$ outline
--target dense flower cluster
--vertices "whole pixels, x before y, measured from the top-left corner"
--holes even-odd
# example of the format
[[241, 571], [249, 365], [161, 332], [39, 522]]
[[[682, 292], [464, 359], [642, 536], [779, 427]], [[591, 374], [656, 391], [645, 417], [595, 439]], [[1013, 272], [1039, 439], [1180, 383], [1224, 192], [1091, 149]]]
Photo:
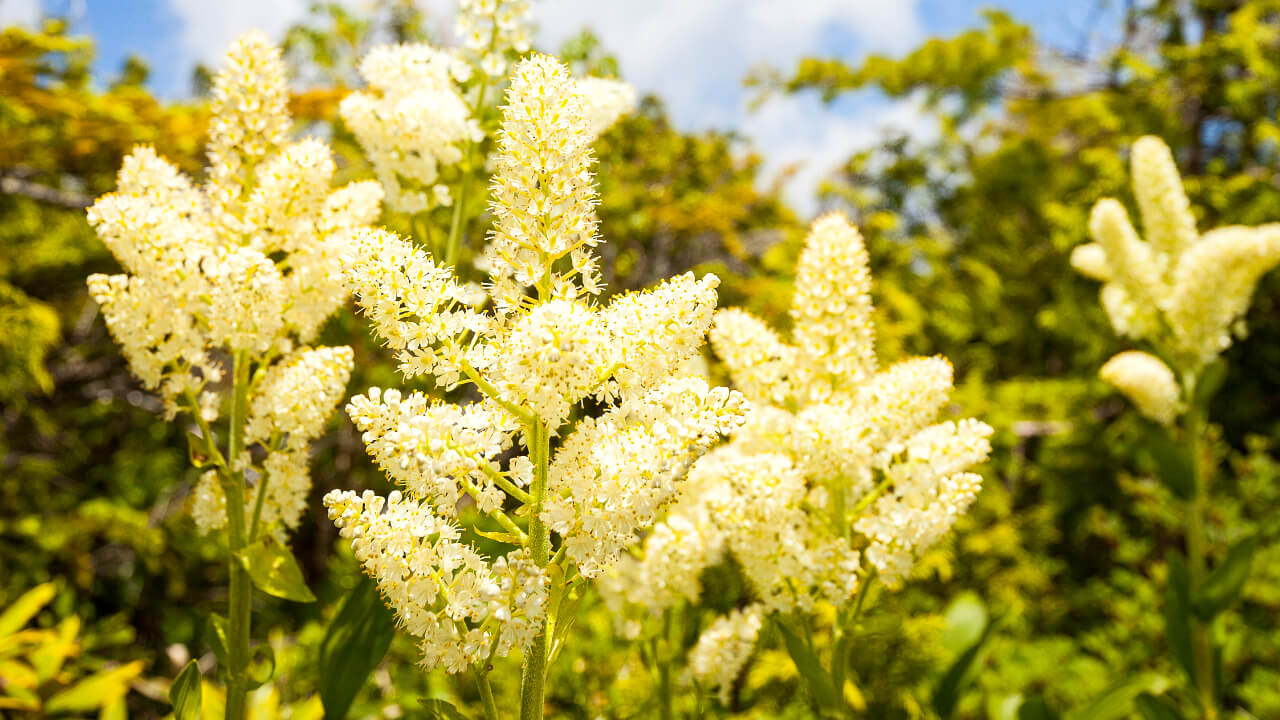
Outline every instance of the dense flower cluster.
[[689, 653], [686, 680], [705, 685], [717, 693], [722, 703], [727, 705], [734, 682], [749, 659], [763, 622], [762, 609], [758, 604], [734, 611], [727, 615], [716, 619], [699, 638], [696, 645]]
[[[254, 469], [248, 456], [227, 459], [235, 468], [257, 473], [264, 491], [261, 519], [278, 530], [295, 526], [308, 488], [307, 449], [343, 395], [352, 360], [350, 348], [308, 348], [325, 319], [345, 301], [340, 259], [351, 232], [376, 219], [382, 193], [375, 182], [358, 182], [333, 190], [334, 162], [325, 144], [312, 138], [288, 145], [287, 88], [279, 52], [257, 32], [237, 39], [215, 81], [208, 156], [211, 165], [207, 184], [200, 188], [147, 146], [138, 148], [122, 163], [117, 191], [101, 198], [88, 210], [88, 220], [124, 268], [125, 274], [90, 276], [88, 286], [131, 367], [146, 387], [160, 392], [170, 418], [185, 407], [207, 423], [218, 418], [219, 396], [205, 389], [223, 380], [225, 352], [246, 354], [259, 369], [245, 432], [247, 443], [259, 443], [268, 451], [264, 465]], [[194, 515], [203, 530], [225, 524], [224, 499], [215, 479], [206, 473], [194, 494]], [[249, 513], [257, 498], [248, 497]]]
[[[421, 249], [387, 231], [354, 232], [346, 268], [347, 280], [362, 310], [395, 354], [406, 377], [431, 373], [444, 388], [473, 383], [484, 399], [464, 406], [430, 401], [423, 394], [373, 389], [347, 407], [376, 461], [402, 489], [386, 501], [334, 491], [325, 503], [408, 628], [423, 639], [424, 663], [454, 671], [525, 644], [527, 623], [538, 623], [548, 577], [531, 541], [504, 508], [511, 499], [523, 504], [528, 534], [557, 532], [566, 562], [588, 579], [602, 573], [673, 498], [691, 463], [743, 420], [744, 401], [740, 394], [674, 371], [696, 353], [713, 317], [717, 279], [684, 274], [648, 291], [622, 295], [602, 307], [594, 247], [598, 242], [591, 150], [601, 113], [585, 111], [587, 90], [555, 59], [536, 54], [517, 65], [508, 88], [492, 186], [493, 229], [486, 263], [491, 278], [483, 293], [459, 280]], [[460, 501], [470, 501], [504, 527], [508, 542], [526, 547], [491, 562], [459, 542], [453, 521]], [[588, 415], [585, 399], [600, 412]]]
[[477, 62], [482, 72], [490, 78], [500, 78], [508, 72], [507, 55], [512, 52], [522, 55], [529, 51], [532, 37], [531, 3], [527, 0], [460, 0], [456, 29], [467, 55]]
[[483, 134], [455, 83], [465, 81], [471, 74], [471, 66], [447, 52], [422, 44], [377, 47], [361, 63], [360, 70], [369, 90], [350, 93], [340, 104], [340, 115], [356, 137], [387, 194], [388, 206], [398, 211], [415, 214], [437, 204], [451, 204], [448, 186], [440, 182], [440, 169], [462, 161], [464, 142], [481, 140]]
[[[940, 541], [974, 500], [982, 479], [966, 469], [987, 459], [991, 428], [973, 419], [935, 422], [952, 389], [952, 367], [943, 357], [913, 358], [877, 371], [867, 255], [859, 233], [840, 216], [832, 214], [815, 221], [799, 263], [796, 298], [793, 303], [794, 345], [757, 319], [741, 310], [720, 310], [710, 334], [714, 348], [753, 407], [746, 423], [728, 443], [694, 464], [683, 494], [644, 542], [643, 551], [625, 559], [602, 587], [607, 602], [621, 613], [630, 605], [652, 614], [698, 597], [698, 573], [731, 552], [755, 591], [760, 612], [809, 612], [819, 601], [839, 606], [850, 600], [871, 569], [891, 588], [904, 582], [918, 554]], [[754, 626], [747, 615], [715, 625], [690, 659], [691, 672], [722, 688], [733, 675], [716, 675], [748, 652]]]
[[355, 556], [378, 581], [379, 589], [397, 614], [402, 628], [419, 638], [425, 666], [455, 673], [526, 646], [537, 630], [545, 609], [547, 593], [545, 574], [529, 560], [527, 550], [516, 550], [491, 562], [460, 540], [461, 530], [432, 507], [393, 491], [385, 500], [368, 490], [361, 496], [351, 491], [332, 491], [324, 500], [343, 537], [351, 540]]
[[[1147, 136], [1135, 141], [1131, 155], [1132, 186], [1147, 239], [1139, 238], [1122, 204], [1110, 197], [1096, 203], [1089, 223], [1094, 242], [1075, 248], [1070, 261], [1083, 274], [1103, 282], [1100, 299], [1117, 334], [1156, 345], [1177, 370], [1192, 377], [1231, 345], [1233, 337], [1244, 333], [1243, 319], [1259, 278], [1280, 263], [1280, 223], [1253, 227], [1229, 226], [1199, 234], [1170, 149], [1157, 137]], [[1154, 383], [1150, 389], [1137, 391], [1150, 399], [1167, 394], [1169, 369], [1152, 371], [1152, 362], [1163, 362], [1149, 355], [1142, 368], [1132, 361], [1123, 362], [1103, 379], [1125, 379], [1119, 388], [1132, 397], [1138, 381]], [[1180, 412], [1181, 402], [1177, 394], [1160, 400], [1161, 410], [1149, 405], [1142, 411], [1167, 424]], [[1189, 378], [1175, 377], [1179, 384]]]

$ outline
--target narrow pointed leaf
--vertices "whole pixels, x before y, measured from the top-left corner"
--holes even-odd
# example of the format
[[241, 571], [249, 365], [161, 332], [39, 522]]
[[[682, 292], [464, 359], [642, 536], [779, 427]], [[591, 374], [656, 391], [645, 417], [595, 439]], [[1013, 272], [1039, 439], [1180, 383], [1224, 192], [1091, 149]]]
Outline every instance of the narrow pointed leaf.
[[1196, 615], [1205, 620], [1210, 620], [1233, 605], [1239, 598], [1250, 571], [1252, 560], [1258, 545], [1257, 535], [1242, 540], [1232, 547], [1223, 562], [1210, 573], [1195, 595], [1192, 605]]
[[965, 689], [969, 685], [986, 655], [986, 644], [991, 634], [993, 624], [986, 622], [984, 609], [981, 633], [973, 644], [961, 653], [946, 671], [935, 687], [932, 694], [931, 703], [935, 711], [943, 718], [950, 717]]
[[87, 713], [106, 706], [116, 699], [127, 694], [131, 683], [143, 671], [143, 661], [136, 661], [100, 672], [86, 678], [69, 688], [53, 696], [44, 706], [44, 711], [49, 714], [64, 713]]
[[192, 659], [178, 676], [170, 688], [169, 696], [173, 709], [175, 720], [198, 720], [202, 705], [202, 682], [200, 670], [197, 661]]
[[384, 658], [394, 634], [394, 615], [386, 606], [372, 578], [364, 577], [343, 600], [328, 628], [320, 648], [319, 679], [320, 696], [326, 720], [338, 720], [345, 717], [353, 701], [371, 673]]
[[228, 627], [226, 619], [220, 615], [214, 613], [209, 616], [208, 629], [208, 640], [220, 668], [224, 670], [228, 667], [229, 642]]
[[52, 583], [45, 583], [31, 589], [22, 595], [0, 614], [0, 638], [15, 633], [25, 625], [46, 605], [52, 600], [56, 593], [56, 585]]
[[799, 673], [805, 680], [819, 708], [834, 710], [843, 706], [841, 697], [838, 693], [830, 676], [823, 667], [820, 661], [797, 634], [787, 625], [785, 619], [779, 618], [776, 624], [783, 636], [785, 645]]

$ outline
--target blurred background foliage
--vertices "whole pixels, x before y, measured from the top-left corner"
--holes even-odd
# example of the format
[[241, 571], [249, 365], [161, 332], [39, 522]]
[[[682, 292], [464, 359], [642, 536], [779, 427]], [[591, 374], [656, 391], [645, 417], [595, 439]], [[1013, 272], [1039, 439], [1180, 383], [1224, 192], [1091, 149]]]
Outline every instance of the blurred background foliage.
[[[828, 102], [851, 92], [910, 98], [939, 128], [927, 139], [891, 133], [846, 160], [821, 188], [821, 206], [845, 211], [863, 228], [873, 261], [882, 359], [941, 352], [958, 368], [954, 413], [981, 417], [997, 429], [983, 493], [951, 544], [930, 554], [904, 591], [878, 596], [850, 660], [864, 717], [936, 717], [929, 695], [956, 656], [955, 603], [979, 606], [993, 633], [952, 716], [1013, 719], [1025, 699], [1087, 718], [1090, 704], [1118, 683], [1150, 671], [1172, 677], [1159, 614], [1165, 557], [1180, 522], [1166, 489], [1152, 478], [1144, 425], [1094, 374], [1121, 347], [1098, 307], [1095, 284], [1073, 274], [1066, 258], [1085, 237], [1088, 208], [1103, 195], [1127, 200], [1127, 147], [1142, 134], [1160, 134], [1174, 150], [1201, 226], [1280, 221], [1280, 0], [1156, 0], [1126, 4], [1111, 46], [1080, 53], [1045, 45], [1011, 16], [990, 11], [983, 28], [929, 41], [899, 57], [870, 57], [857, 67], [820, 57], [748, 77], [760, 94], [817, 93]], [[39, 30], [8, 28], [0, 37], [0, 608], [32, 608], [0, 619], [0, 637], [30, 627], [29, 643], [0, 651], [0, 704], [17, 692], [42, 704], [98, 672], [130, 685], [124, 700], [64, 713], [151, 717], [168, 713], [164, 689], [193, 652], [209, 664], [203, 619], [224, 602], [221, 551], [197, 535], [183, 508], [196, 474], [187, 464], [183, 428], [159, 421], [157, 404], [130, 377], [85, 292], [84, 277], [114, 264], [85, 222], [83, 207], [111, 188], [122, 157], [136, 143], [150, 143], [190, 174], [201, 173], [208, 71], [197, 68], [190, 102], [159, 102], [146, 90], [147, 67], [131, 59], [116, 78], [95, 81], [87, 74], [93, 44], [51, 21]], [[722, 305], [746, 305], [782, 328], [804, 223], [759, 175], [759, 160], [731, 133], [677, 131], [658, 97], [648, 97], [598, 142], [604, 272], [612, 291], [637, 288], [690, 268], [720, 273]], [[1227, 705], [1256, 718], [1280, 717], [1280, 459], [1280, 275], [1263, 281], [1248, 319], [1252, 337], [1230, 350], [1231, 372], [1213, 407], [1221, 463], [1208, 539], [1219, 556], [1233, 539], [1260, 531], [1264, 548], [1226, 633]], [[295, 605], [258, 599], [279, 661], [275, 680], [255, 695], [256, 717], [316, 717], [314, 677], [324, 622], [358, 574], [318, 501], [332, 487], [387, 489], [344, 416], [315, 451], [312, 507], [293, 543], [319, 604]], [[328, 136], [345, 180], [369, 173], [335, 106], [356, 82], [357, 59], [374, 43], [426, 39], [422, 17], [406, 0], [382, 0], [361, 14], [323, 2], [283, 39], [295, 83], [296, 130]], [[649, 717], [654, 679], [595, 597], [588, 596], [572, 643], [552, 669], [549, 698], [558, 717]], [[777, 638], [765, 638], [726, 707], [686, 697], [684, 711], [766, 717], [807, 717], [797, 677]], [[475, 703], [469, 684], [418, 672], [413, 645], [400, 637], [353, 707], [352, 716], [419, 715], [418, 699], [435, 695]], [[397, 382], [393, 365], [352, 312], [333, 318], [322, 340], [356, 347], [354, 389]], [[702, 609], [685, 622], [689, 646], [704, 622], [744, 600], [741, 577], [727, 565], [707, 574]], [[559, 49], [578, 73], [626, 76], [607, 50], [586, 32]], [[514, 694], [514, 672], [494, 672], [499, 696]], [[411, 219], [386, 214], [382, 223], [407, 232]], [[216, 693], [206, 693], [206, 711], [216, 712]]]

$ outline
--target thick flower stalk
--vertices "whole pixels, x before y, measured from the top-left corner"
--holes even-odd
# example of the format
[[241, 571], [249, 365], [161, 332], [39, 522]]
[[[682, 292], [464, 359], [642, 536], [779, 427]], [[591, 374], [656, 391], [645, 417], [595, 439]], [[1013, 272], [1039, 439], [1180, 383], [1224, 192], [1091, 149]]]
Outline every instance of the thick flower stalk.
[[[690, 655], [687, 676], [724, 692], [755, 636], [751, 616], [769, 615], [783, 627], [810, 623], [816, 606], [824, 603], [837, 609], [836, 646], [846, 642], [855, 600], [874, 577], [893, 589], [906, 580], [918, 555], [942, 540], [976, 497], [982, 479], [967, 470], [988, 457], [991, 428], [974, 419], [937, 421], [952, 389], [952, 366], [942, 357], [908, 359], [880, 370], [876, 362], [867, 253], [859, 233], [839, 214], [828, 214], [815, 222], [800, 259], [791, 314], [794, 325], [791, 343], [746, 311], [719, 310], [711, 331], [712, 346], [753, 408], [747, 422], [728, 443], [695, 462], [684, 492], [638, 551], [619, 564], [603, 588], [607, 602], [618, 612], [623, 631], [637, 632], [632, 610], [653, 618], [699, 598], [698, 574], [728, 553], [735, 558], [757, 596], [751, 610], [714, 624]], [[840, 688], [844, 657], [839, 651], [832, 658], [831, 674]]]
[[331, 188], [335, 167], [327, 145], [314, 139], [288, 143], [287, 87], [279, 51], [256, 32], [237, 39], [214, 83], [207, 183], [199, 187], [148, 147], [137, 148], [123, 163], [116, 192], [98, 199], [88, 212], [88, 220], [124, 268], [124, 274], [90, 276], [89, 289], [134, 373], [162, 398], [168, 418], [187, 412], [200, 430], [192, 439], [193, 455], [206, 470], [192, 493], [192, 514], [201, 532], [225, 531], [231, 554], [231, 598], [227, 717], [242, 717], [247, 683], [250, 586], [240, 551], [268, 537], [281, 544], [302, 515], [309, 489], [308, 451], [342, 398], [352, 366], [351, 348], [310, 346], [326, 318], [345, 302], [341, 263], [350, 234], [376, 218], [382, 193], [376, 183], [364, 182]]
[[[602, 305], [593, 248], [598, 242], [591, 149], [594, 130], [582, 88], [556, 59], [536, 54], [514, 67], [494, 162], [489, 284], [480, 293], [411, 242], [383, 230], [354, 232], [346, 277], [360, 307], [397, 358], [404, 376], [432, 375], [443, 388], [472, 385], [482, 399], [462, 406], [376, 387], [347, 406], [375, 460], [401, 489], [386, 499], [336, 491], [324, 498], [333, 519], [408, 631], [421, 638], [424, 666], [455, 672], [472, 668], [483, 688], [493, 658], [523, 652], [522, 718], [541, 717], [550, 628], [565, 625], [564, 601], [581, 582], [605, 572], [676, 495], [690, 463], [743, 421], [744, 401], [739, 394], [675, 371], [698, 350], [716, 305], [716, 277], [679, 276], [650, 291], [624, 295]], [[470, 503], [488, 519], [479, 531], [511, 547], [506, 553], [488, 559], [461, 540], [459, 507]]]
[[[1195, 596], [1206, 582], [1205, 513], [1211, 502], [1212, 452], [1207, 431], [1208, 401], [1226, 371], [1218, 357], [1246, 332], [1244, 317], [1259, 279], [1280, 263], [1280, 222], [1253, 227], [1229, 226], [1199, 233], [1171, 151], [1160, 138], [1149, 136], [1136, 140], [1130, 156], [1133, 191], [1146, 239], [1139, 236], [1120, 202], [1106, 197], [1094, 206], [1089, 226], [1094, 242], [1075, 248], [1070, 262], [1081, 273], [1103, 282], [1100, 300], [1117, 334], [1145, 347], [1151, 352], [1124, 351], [1111, 358], [1100, 370], [1100, 377], [1128, 398], [1141, 414], [1159, 425], [1151, 431], [1165, 437], [1180, 467], [1162, 466], [1172, 489], [1186, 502], [1186, 587], [1170, 590]], [[1190, 665], [1186, 667], [1204, 718], [1217, 718], [1221, 688], [1216, 688], [1214, 619], [1200, 614], [1186, 619], [1186, 626], [1169, 625], [1171, 645], [1190, 633]]]

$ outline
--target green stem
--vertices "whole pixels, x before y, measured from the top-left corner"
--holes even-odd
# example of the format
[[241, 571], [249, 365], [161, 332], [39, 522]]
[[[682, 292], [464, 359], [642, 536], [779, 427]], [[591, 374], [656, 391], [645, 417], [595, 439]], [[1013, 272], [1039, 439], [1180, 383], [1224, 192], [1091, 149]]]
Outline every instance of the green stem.
[[247, 542], [251, 544], [258, 539], [262, 513], [270, 475], [264, 470], [261, 475], [259, 482], [256, 488], [256, 497], [248, 534]]
[[878, 577], [873, 569], [861, 582], [851, 608], [847, 614], [842, 611], [837, 614], [837, 622], [834, 634], [832, 665], [832, 680], [837, 693], [843, 694], [847, 671], [848, 657], [854, 638], [854, 631], [870, 589]]
[[672, 611], [669, 607], [663, 614], [663, 642], [659, 645], [660, 651], [654, 654], [658, 665], [660, 716], [661, 720], [673, 720], [673, 703], [671, 673], [671, 666], [674, 659], [674, 652], [671, 635], [673, 626], [672, 617]]
[[[536, 420], [526, 426], [526, 436], [535, 467], [532, 489], [533, 502], [529, 507], [528, 539], [532, 560], [540, 568], [547, 567], [549, 552], [549, 530], [541, 517], [541, 513], [547, 490], [548, 476], [549, 432], [540, 420]], [[543, 714], [547, 651], [548, 618], [544, 617], [538, 633], [526, 654], [522, 673], [521, 696], [521, 720], [541, 720]]]
[[[1203, 407], [1193, 406], [1186, 415], [1186, 441], [1191, 444], [1194, 493], [1188, 508], [1186, 540], [1190, 586], [1193, 594], [1199, 590], [1206, 575], [1206, 545], [1204, 519], [1208, 496], [1207, 448], [1205, 438], [1207, 424]], [[1211, 621], [1203, 621], [1193, 615], [1190, 619], [1191, 624], [1194, 679], [1203, 716], [1206, 720], [1215, 720], [1218, 716], [1216, 698]]]
[[499, 717], [491, 686], [488, 677], [488, 673], [483, 671], [479, 668], [475, 668], [476, 685], [482, 700], [484, 711], [484, 717], [488, 720], [498, 720]]
[[850, 522], [860, 516], [870, 505], [887, 491], [892, 485], [892, 478], [886, 476], [868, 493], [855, 504], [850, 513]]
[[248, 681], [249, 647], [251, 628], [252, 583], [247, 571], [239, 562], [238, 553], [247, 543], [245, 520], [245, 488], [244, 469], [239, 459], [244, 449], [244, 430], [249, 382], [250, 359], [246, 350], [236, 350], [234, 356], [234, 385], [229, 422], [228, 460], [229, 466], [223, 477], [224, 493], [226, 497], [230, 579], [229, 594], [226, 716], [227, 720], [242, 720], [245, 716]]

